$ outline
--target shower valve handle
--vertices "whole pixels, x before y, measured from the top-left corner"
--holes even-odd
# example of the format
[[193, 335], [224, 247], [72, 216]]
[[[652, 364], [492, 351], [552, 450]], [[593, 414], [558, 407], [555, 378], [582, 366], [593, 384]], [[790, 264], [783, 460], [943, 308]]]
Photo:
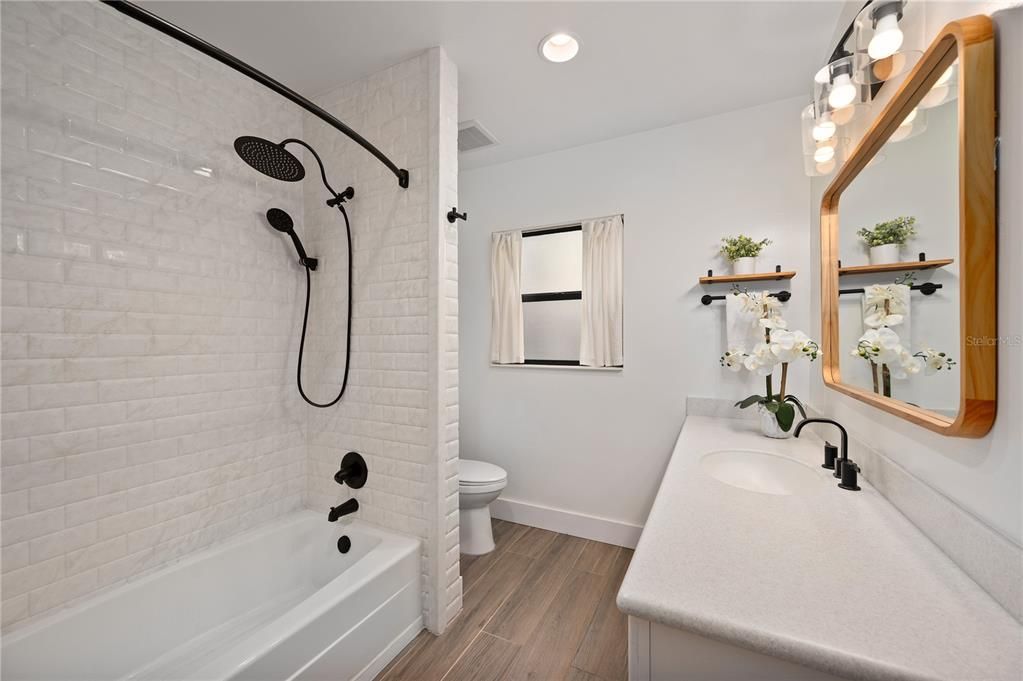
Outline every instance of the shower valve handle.
[[348, 452], [342, 459], [339, 470], [334, 476], [334, 480], [340, 485], [346, 484], [353, 489], [361, 489], [365, 484], [368, 477], [368, 468], [364, 459], [361, 455], [356, 452]]

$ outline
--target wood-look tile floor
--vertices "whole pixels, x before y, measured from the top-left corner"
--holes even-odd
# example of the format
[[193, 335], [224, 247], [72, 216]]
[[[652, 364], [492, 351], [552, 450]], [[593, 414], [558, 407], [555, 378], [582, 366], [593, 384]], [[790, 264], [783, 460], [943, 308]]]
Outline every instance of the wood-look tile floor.
[[477, 557], [462, 555], [463, 609], [440, 638], [424, 630], [377, 677], [377, 681], [623, 681], [627, 680], [627, 619], [615, 606], [616, 595], [632, 555], [631, 550], [535, 528], [494, 520], [495, 552]]

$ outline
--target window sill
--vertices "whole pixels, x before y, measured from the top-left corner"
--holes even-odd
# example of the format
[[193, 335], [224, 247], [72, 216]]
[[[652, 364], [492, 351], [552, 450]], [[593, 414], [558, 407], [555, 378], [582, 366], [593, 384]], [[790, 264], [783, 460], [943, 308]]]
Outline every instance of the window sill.
[[556, 365], [534, 364], [508, 364], [490, 363], [490, 367], [495, 368], [509, 368], [528, 369], [551, 370], [589, 371], [594, 372], [622, 372], [624, 367], [598, 367], [575, 365]]

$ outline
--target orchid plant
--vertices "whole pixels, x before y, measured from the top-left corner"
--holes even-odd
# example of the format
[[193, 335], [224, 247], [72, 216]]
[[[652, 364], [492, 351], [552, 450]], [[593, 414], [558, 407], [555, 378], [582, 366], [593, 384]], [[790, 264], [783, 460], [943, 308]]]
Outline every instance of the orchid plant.
[[[730, 348], [720, 359], [721, 365], [734, 372], [745, 370], [765, 378], [766, 395], [754, 394], [736, 403], [738, 407], [744, 409], [754, 405], [760, 405], [774, 416], [782, 431], [788, 432], [792, 426], [797, 408], [805, 419], [806, 413], [798, 397], [786, 393], [789, 364], [802, 359], [815, 360], [819, 353], [819, 346], [802, 331], [789, 331], [786, 322], [781, 315], [781, 301], [765, 292], [749, 292], [736, 288], [732, 294], [741, 297], [744, 311], [755, 313], [759, 318], [758, 322], [764, 333], [764, 341], [756, 344], [748, 353], [745, 348]], [[773, 390], [773, 374], [780, 365], [780, 383], [778, 393]]]
[[906, 315], [905, 302], [906, 298], [901, 287], [913, 282], [909, 276], [889, 285], [873, 285], [865, 288], [865, 309], [864, 324], [869, 328], [859, 339], [852, 354], [870, 362], [874, 392], [891, 397], [891, 378], [902, 380], [921, 373], [931, 375], [942, 370], [951, 370], [956, 362], [938, 349], [929, 348], [913, 353], [904, 346], [897, 332], [891, 328], [902, 324]]

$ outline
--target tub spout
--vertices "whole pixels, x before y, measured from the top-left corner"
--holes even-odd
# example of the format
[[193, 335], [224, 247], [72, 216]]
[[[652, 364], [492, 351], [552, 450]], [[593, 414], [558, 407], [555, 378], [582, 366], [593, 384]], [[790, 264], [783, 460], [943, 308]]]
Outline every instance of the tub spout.
[[346, 515], [356, 512], [359, 507], [358, 501], [353, 498], [337, 506], [331, 508], [328, 514], [328, 521], [333, 522]]

